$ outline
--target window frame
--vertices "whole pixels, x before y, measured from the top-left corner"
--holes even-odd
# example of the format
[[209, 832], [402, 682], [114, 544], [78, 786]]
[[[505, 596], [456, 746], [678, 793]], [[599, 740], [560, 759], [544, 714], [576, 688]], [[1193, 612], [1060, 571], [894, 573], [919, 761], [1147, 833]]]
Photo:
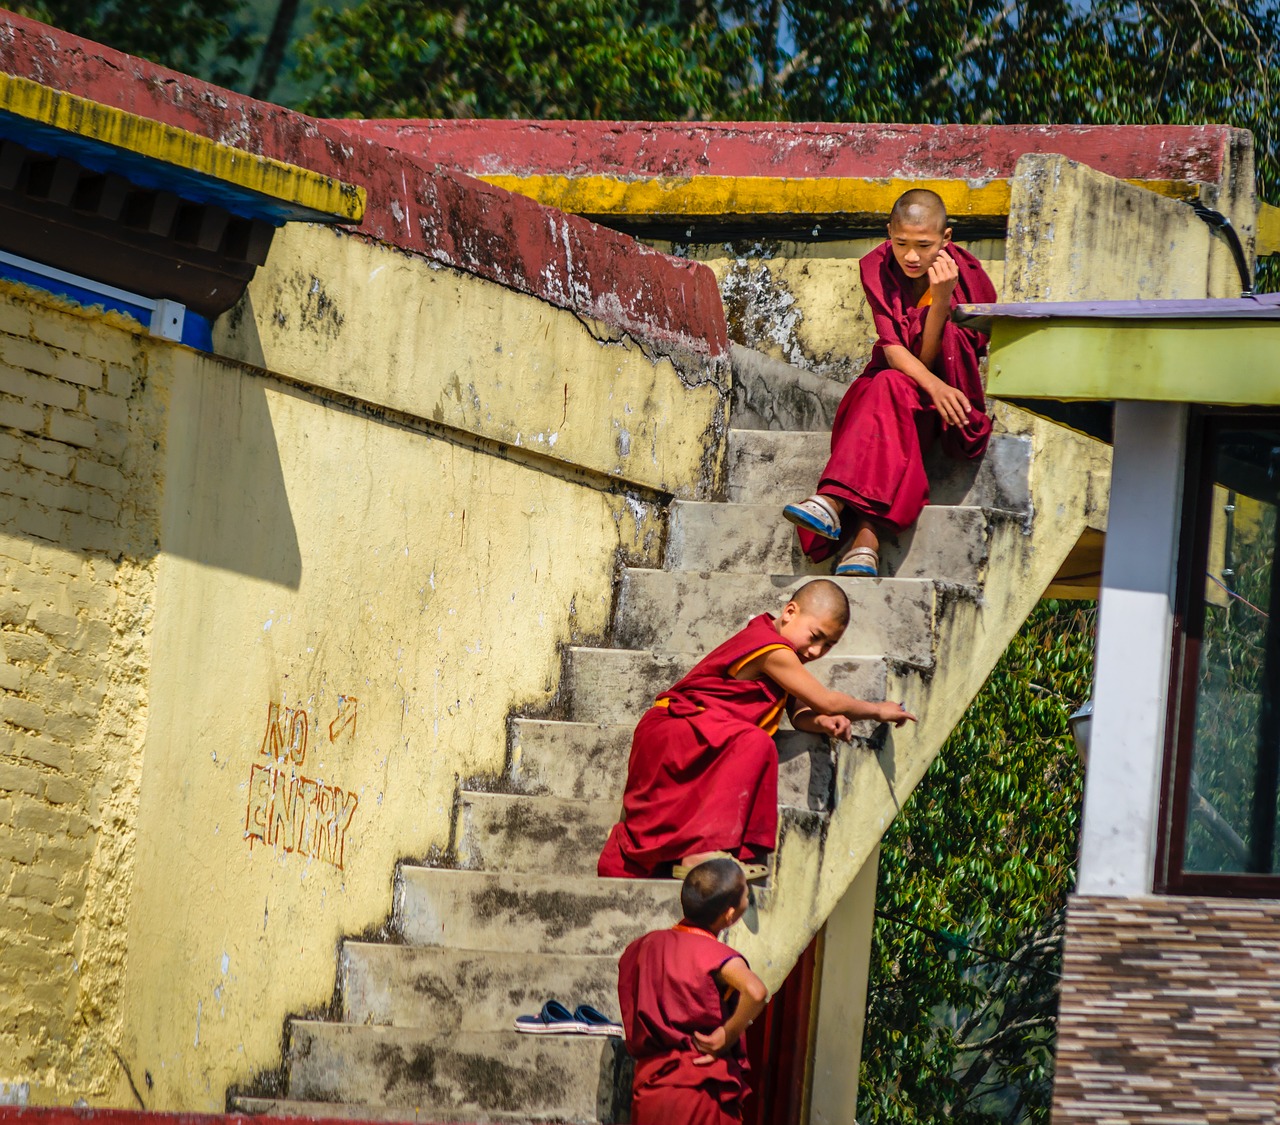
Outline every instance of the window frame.
[[[1221, 431], [1250, 422], [1280, 428], [1280, 410], [1194, 406], [1189, 415], [1169, 677], [1154, 886], [1156, 894], [1262, 898], [1280, 898], [1280, 874], [1185, 872], [1182, 867], [1186, 851], [1201, 653], [1205, 618], [1205, 576], [1208, 566], [1214, 483], [1209, 446]], [[1273, 587], [1280, 560], [1273, 559]], [[1280, 674], [1280, 667], [1270, 668], [1271, 680]]]

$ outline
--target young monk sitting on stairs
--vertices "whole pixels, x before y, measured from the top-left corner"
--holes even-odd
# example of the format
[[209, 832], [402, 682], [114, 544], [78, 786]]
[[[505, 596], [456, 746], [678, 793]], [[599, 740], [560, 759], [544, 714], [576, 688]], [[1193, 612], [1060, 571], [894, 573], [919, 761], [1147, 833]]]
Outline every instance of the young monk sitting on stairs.
[[836, 583], [820, 578], [799, 589], [777, 618], [763, 613], [697, 664], [691, 672], [660, 696], [635, 728], [620, 822], [613, 827], [597, 864], [600, 877], [683, 876], [689, 869], [711, 857], [729, 855], [742, 863], [749, 879], [764, 878], [764, 861], [776, 845], [778, 757], [773, 737], [785, 706], [796, 729], [848, 740], [851, 720], [868, 719], [900, 725], [916, 718], [897, 703], [864, 701], [825, 687], [802, 666], [826, 654], [843, 634], [849, 619], [849, 600]]
[[896, 532], [914, 524], [930, 494], [922, 457], [938, 438], [947, 456], [974, 460], [984, 454], [991, 432], [979, 371], [979, 359], [985, 352], [987, 336], [950, 322], [954, 304], [995, 302], [997, 292], [975, 257], [953, 244], [944, 203], [932, 190], [912, 189], [897, 199], [890, 216], [887, 241], [860, 260], [860, 275], [878, 335], [869, 363], [845, 394], [833, 423], [830, 457], [813, 496], [784, 508], [784, 517], [798, 526], [802, 549], [815, 562], [839, 552], [835, 575], [878, 575], [881, 531]]

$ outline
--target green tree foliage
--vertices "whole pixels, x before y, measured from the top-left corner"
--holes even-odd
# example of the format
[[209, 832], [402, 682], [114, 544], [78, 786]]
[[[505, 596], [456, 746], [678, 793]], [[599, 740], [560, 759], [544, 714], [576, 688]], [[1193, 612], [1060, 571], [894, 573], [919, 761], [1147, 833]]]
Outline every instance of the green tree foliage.
[[1045, 602], [1036, 608], [883, 840], [859, 1109], [862, 1125], [950, 1120], [970, 1125], [1047, 1121], [1064, 905], [1074, 879], [1083, 774], [1065, 720], [1090, 693], [1095, 615], [1093, 604]]
[[306, 107], [317, 114], [403, 117], [428, 116], [504, 116], [558, 118], [615, 116], [672, 118], [704, 104], [715, 76], [695, 62], [673, 25], [644, 22], [628, 0], [481, 0], [451, 5], [415, 0], [366, 0], [350, 8], [318, 11], [315, 31], [298, 45], [301, 73], [323, 77], [323, 85]]
[[259, 46], [249, 24], [245, 0], [31, 0], [17, 4], [17, 12], [47, 22], [70, 32], [208, 80], [231, 85], [240, 84], [243, 65]]

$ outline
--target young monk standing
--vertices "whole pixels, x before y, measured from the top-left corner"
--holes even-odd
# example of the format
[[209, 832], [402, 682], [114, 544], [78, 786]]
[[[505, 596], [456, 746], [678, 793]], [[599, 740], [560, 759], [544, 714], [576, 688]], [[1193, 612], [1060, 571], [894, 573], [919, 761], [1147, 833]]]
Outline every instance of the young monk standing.
[[742, 958], [718, 936], [741, 917], [748, 905], [746, 880], [737, 864], [728, 859], [714, 859], [692, 868], [681, 889], [682, 921], [673, 928], [645, 934], [626, 949], [619, 962], [618, 994], [627, 1048], [636, 1060], [631, 1115], [632, 1125], [729, 1125], [742, 1120], [742, 1101], [747, 1092], [747, 1056], [740, 1037], [768, 1000], [767, 989]]
[[868, 719], [899, 725], [915, 718], [897, 703], [869, 703], [823, 686], [802, 665], [826, 654], [842, 635], [849, 620], [849, 602], [838, 584], [821, 578], [802, 586], [776, 619], [763, 613], [706, 657], [672, 688], [662, 693], [638, 724], [633, 739], [623, 800], [623, 819], [613, 827], [597, 864], [601, 877], [654, 877], [683, 871], [714, 855], [727, 854], [743, 862], [751, 879], [764, 876], [763, 861], [777, 844], [777, 752], [773, 737], [785, 706], [796, 729], [848, 740], [851, 720]]
[[843, 546], [835, 568], [836, 575], [877, 575], [880, 533], [901, 531], [915, 522], [930, 494], [922, 456], [940, 436], [944, 452], [957, 459], [976, 459], [984, 453], [991, 433], [978, 366], [986, 347], [986, 335], [950, 322], [954, 304], [995, 302], [995, 288], [975, 257], [953, 243], [942, 198], [928, 189], [912, 189], [897, 199], [890, 216], [887, 241], [860, 260], [860, 274], [878, 335], [869, 364], [845, 394], [834, 421], [830, 457], [813, 496], [784, 508], [784, 517], [798, 526], [802, 548], [813, 561], [822, 561]]

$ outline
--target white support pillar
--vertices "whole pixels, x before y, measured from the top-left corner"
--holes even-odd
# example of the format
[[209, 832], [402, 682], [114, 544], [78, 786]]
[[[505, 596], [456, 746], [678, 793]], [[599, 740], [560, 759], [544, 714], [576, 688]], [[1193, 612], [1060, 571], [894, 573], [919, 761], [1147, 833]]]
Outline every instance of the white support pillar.
[[1188, 409], [1182, 404], [1117, 402], [1110, 506], [1104, 558], [1095, 667], [1094, 710], [1085, 788], [1085, 803], [1078, 894], [1124, 897], [1151, 893], [1163, 757]]
[[818, 997], [818, 1007], [808, 1120], [810, 1125], [851, 1125], [855, 1119], [862, 1044], [865, 1024], [871, 943], [874, 928], [879, 849], [877, 845], [827, 920]]

